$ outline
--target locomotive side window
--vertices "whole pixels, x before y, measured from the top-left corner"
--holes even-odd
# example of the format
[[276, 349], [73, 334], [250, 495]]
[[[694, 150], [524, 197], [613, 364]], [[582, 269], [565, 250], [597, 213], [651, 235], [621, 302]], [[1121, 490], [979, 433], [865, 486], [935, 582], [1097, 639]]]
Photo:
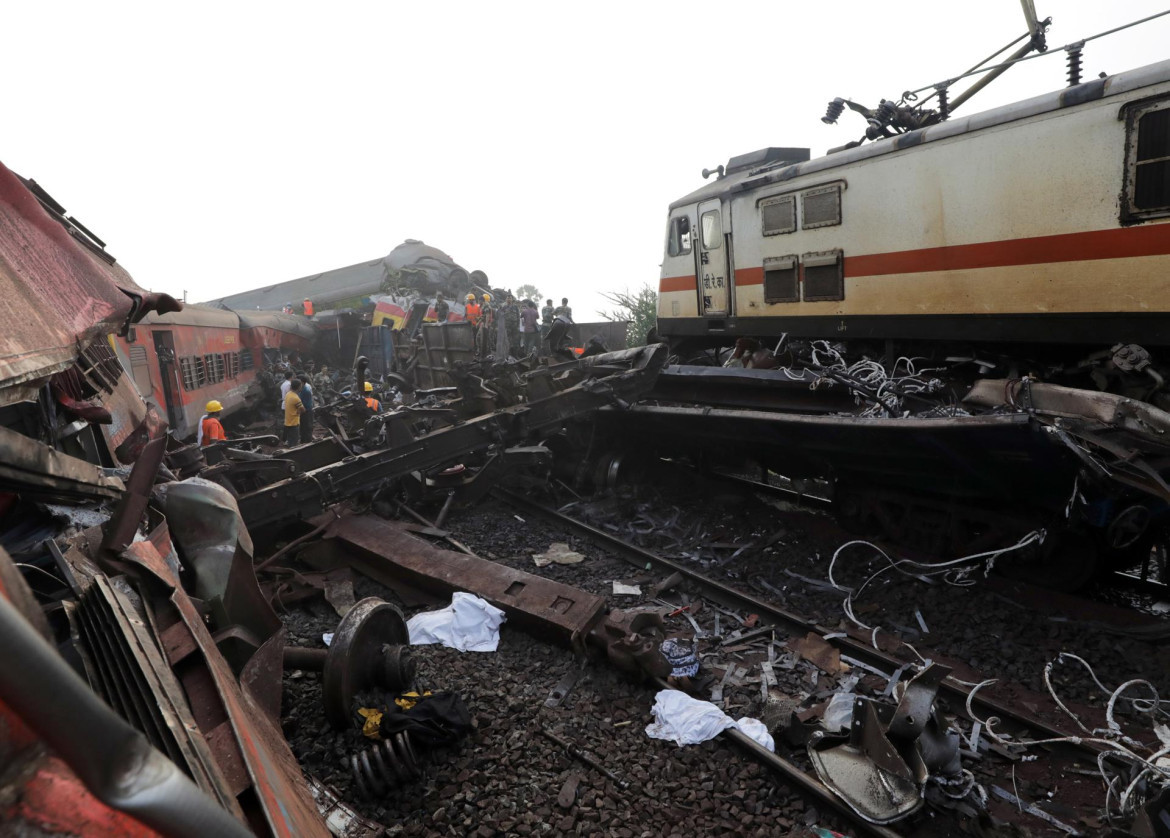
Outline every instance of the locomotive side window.
[[759, 201], [762, 225], [762, 232], [764, 236], [769, 236], [793, 232], [796, 228], [796, 204], [794, 195], [786, 195], [779, 197], [766, 199]]
[[842, 250], [805, 253], [801, 260], [804, 266], [803, 287], [803, 298], [804, 302], [819, 301], [835, 301], [844, 299], [843, 265]]
[[1170, 215], [1170, 100], [1164, 100], [1130, 108], [1127, 114], [1126, 176], [1121, 220], [1136, 220]]
[[801, 196], [802, 228], [807, 229], [837, 225], [841, 224], [841, 184], [805, 191]]
[[668, 246], [668, 255], [673, 256], [685, 255], [691, 252], [691, 234], [690, 220], [686, 215], [671, 219], [670, 234]]
[[764, 259], [764, 298], [766, 303], [788, 303], [801, 301], [798, 278], [798, 259], [796, 255], [790, 255], [781, 257], [769, 257]]
[[713, 210], [702, 214], [701, 221], [702, 242], [704, 250], [712, 250], [719, 249], [722, 245], [723, 234], [719, 210]]

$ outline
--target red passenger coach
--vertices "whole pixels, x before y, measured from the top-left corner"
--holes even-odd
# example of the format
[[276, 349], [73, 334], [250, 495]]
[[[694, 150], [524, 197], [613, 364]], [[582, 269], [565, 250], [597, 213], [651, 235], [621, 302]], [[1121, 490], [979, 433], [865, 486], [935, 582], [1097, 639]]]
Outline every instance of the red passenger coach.
[[116, 342], [142, 397], [164, 411], [173, 433], [180, 439], [194, 434], [207, 402], [214, 399], [223, 403], [226, 412], [246, 406], [249, 387], [256, 379], [252, 353], [241, 341], [239, 316], [230, 311], [188, 304], [183, 311], [162, 316], [149, 315]]
[[253, 404], [260, 394], [256, 373], [265, 362], [265, 353], [307, 352], [315, 335], [315, 328], [301, 316], [267, 312], [248, 312], [241, 316], [231, 310], [190, 304], [182, 312], [148, 316], [130, 330], [127, 336], [116, 340], [118, 353], [144, 399], [164, 412], [175, 435], [181, 439], [194, 435], [208, 400], [220, 400], [225, 416]]

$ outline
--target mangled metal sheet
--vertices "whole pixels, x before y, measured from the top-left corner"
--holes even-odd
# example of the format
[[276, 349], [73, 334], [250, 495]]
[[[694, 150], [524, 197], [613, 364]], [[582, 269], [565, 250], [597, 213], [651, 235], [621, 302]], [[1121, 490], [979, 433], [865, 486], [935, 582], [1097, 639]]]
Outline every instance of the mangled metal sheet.
[[583, 645], [585, 636], [605, 610], [603, 598], [557, 582], [471, 555], [436, 548], [413, 536], [402, 525], [372, 516], [353, 516], [337, 520], [326, 530], [325, 537], [337, 540], [348, 550], [360, 555], [364, 561], [384, 565], [407, 583], [424, 590], [446, 593], [457, 591], [471, 592], [502, 608], [514, 622], [556, 635], [575, 645]]
[[123, 268], [98, 257], [78, 240], [61, 217], [54, 217], [17, 175], [0, 164], [0, 321], [6, 325], [0, 337], [0, 405], [28, 399], [43, 379], [74, 366], [80, 350], [103, 336], [120, 331], [126, 323], [152, 305], [172, 310], [177, 304], [169, 298], [154, 297], [136, 285]]

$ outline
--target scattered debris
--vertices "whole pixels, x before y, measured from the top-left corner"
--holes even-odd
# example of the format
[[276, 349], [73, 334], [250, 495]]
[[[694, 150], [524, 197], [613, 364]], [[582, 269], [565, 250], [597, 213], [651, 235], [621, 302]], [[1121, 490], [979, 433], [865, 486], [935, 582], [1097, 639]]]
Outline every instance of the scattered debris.
[[553, 542], [545, 553], [534, 554], [532, 558], [537, 567], [544, 567], [552, 563], [566, 565], [579, 563], [586, 559], [584, 555], [571, 549], [568, 544], [560, 542]]
[[612, 584], [612, 591], [615, 596], [641, 596], [642, 592], [639, 585], [632, 585], [614, 581]]

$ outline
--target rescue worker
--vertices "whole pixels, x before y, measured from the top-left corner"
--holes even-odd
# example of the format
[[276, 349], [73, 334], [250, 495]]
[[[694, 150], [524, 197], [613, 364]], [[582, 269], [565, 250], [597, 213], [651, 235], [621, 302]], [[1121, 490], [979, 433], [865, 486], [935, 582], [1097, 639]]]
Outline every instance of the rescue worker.
[[468, 293], [465, 299], [465, 319], [472, 324], [473, 327], [478, 327], [482, 318], [482, 310], [473, 293]]
[[364, 383], [364, 391], [366, 395], [364, 399], [366, 405], [376, 413], [381, 412], [381, 404], [379, 400], [373, 396], [374, 389], [372, 383], [368, 381]]
[[284, 401], [284, 441], [286, 446], [291, 447], [298, 445], [300, 438], [301, 415], [305, 408], [299, 395], [302, 385], [300, 379], [292, 378], [289, 383], [290, 385]]
[[436, 300], [434, 306], [437, 323], [447, 323], [449, 315], [449, 305], [445, 300], [443, 295], [440, 291], [436, 296]]
[[293, 378], [293, 374], [291, 370], [286, 370], [283, 376], [283, 380], [280, 386], [280, 409], [284, 409], [286, 397], [291, 387], [291, 382]]
[[575, 356], [567, 346], [569, 329], [572, 324], [571, 318], [563, 313], [558, 313], [555, 318], [549, 334], [550, 351], [553, 356], [561, 360], [575, 360]]
[[479, 338], [479, 353], [482, 358], [492, 354], [495, 337], [495, 314], [492, 304], [492, 296], [485, 291], [482, 296], [481, 328]]
[[201, 418], [198, 429], [197, 442], [200, 447], [206, 447], [217, 441], [227, 439], [224, 429], [219, 419], [219, 415], [223, 408], [221, 403], [217, 400], [212, 400], [206, 403], [206, 412]]
[[556, 308], [554, 315], [559, 315], [564, 314], [572, 321], [572, 310], [568, 303], [569, 303], [568, 298], [562, 298], [562, 302], [560, 306]]
[[552, 299], [547, 299], [545, 305], [540, 309], [541, 323], [541, 341], [547, 340], [548, 334], [551, 328], [555, 314], [555, 310]]
[[540, 339], [540, 333], [538, 324], [539, 314], [535, 302], [526, 299], [523, 310], [520, 312], [522, 332], [522, 348], [525, 355], [531, 355], [536, 353], [539, 347]]
[[303, 310], [304, 316], [310, 318], [314, 316], [314, 306], [310, 298], [305, 298], [303, 302]]
[[509, 354], [518, 358], [521, 354], [520, 321], [520, 311], [512, 295], [508, 295], [505, 304], [501, 310]]

